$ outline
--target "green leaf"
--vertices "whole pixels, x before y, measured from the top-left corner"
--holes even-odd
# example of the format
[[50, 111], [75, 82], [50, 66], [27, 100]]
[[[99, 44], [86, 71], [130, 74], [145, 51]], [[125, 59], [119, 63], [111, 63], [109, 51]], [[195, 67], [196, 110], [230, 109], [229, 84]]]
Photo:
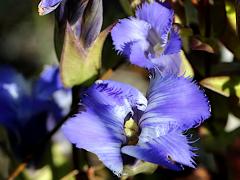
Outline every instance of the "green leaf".
[[79, 85], [84, 83], [88, 83], [89, 80], [94, 79], [95, 79], [98, 74], [99, 70], [101, 66], [101, 55], [104, 42], [106, 38], [112, 27], [113, 26], [110, 26], [100, 33], [98, 37], [97, 38], [88, 49], [84, 49], [81, 42], [76, 38], [69, 24], [68, 23], [66, 27], [65, 38], [64, 43], [61, 55], [60, 68], [62, 81], [65, 87], [71, 87], [75, 85]]
[[238, 7], [236, 5], [236, 9], [233, 3], [228, 1], [226, 1], [225, 4], [226, 15], [228, 20], [230, 24], [233, 28], [235, 31], [236, 29], [237, 24], [236, 26], [237, 19], [238, 17], [237, 18], [236, 13], [238, 11]]
[[185, 77], [194, 77], [194, 71], [191, 65], [185, 55], [183, 51], [180, 52], [181, 62], [182, 60], [181, 67], [181, 74], [184, 74]]
[[235, 4], [236, 9], [235, 7], [236, 11], [235, 16], [236, 16], [236, 20], [237, 32], [239, 38], [240, 34], [240, 4], [239, 0], [234, 1], [236, 2], [236, 6]]
[[225, 76], [219, 76], [217, 77], [211, 77], [204, 79], [200, 82], [201, 85], [211, 90], [223, 95], [224, 96], [228, 97], [231, 95], [235, 95], [238, 97], [240, 97], [240, 77], [234, 76], [235, 77]]
[[175, 27], [179, 30], [179, 34], [181, 38], [182, 42], [182, 44], [184, 51], [189, 52], [190, 50], [190, 44], [189, 46], [190, 38], [193, 36], [193, 32], [191, 28], [188, 28], [184, 27], [180, 24], [175, 23], [174, 26], [177, 26]]
[[130, 16], [134, 15], [133, 10], [132, 10], [130, 2], [125, 0], [119, 0], [120, 3], [122, 7], [126, 14]]

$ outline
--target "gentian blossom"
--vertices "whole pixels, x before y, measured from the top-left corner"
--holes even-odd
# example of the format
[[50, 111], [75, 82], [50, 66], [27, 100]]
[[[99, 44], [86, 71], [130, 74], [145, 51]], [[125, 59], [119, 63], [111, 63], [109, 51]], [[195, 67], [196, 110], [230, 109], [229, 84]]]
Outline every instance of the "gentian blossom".
[[173, 10], [166, 6], [168, 5], [156, 2], [150, 3], [145, 3], [136, 10], [135, 17], [131, 17], [120, 20], [111, 31], [114, 46], [117, 51], [123, 54], [128, 57], [131, 63], [136, 65], [142, 67], [150, 69], [157, 66], [160, 70], [164, 71], [166, 69], [178, 73], [179, 69], [180, 61], [178, 54], [181, 49], [181, 40], [175, 28], [173, 28], [173, 20], [174, 14]]
[[62, 94], [61, 101], [69, 101], [69, 95], [71, 98], [71, 91], [64, 89], [60, 80], [59, 69], [55, 66], [50, 66], [46, 67], [38, 79], [35, 81], [26, 80], [23, 75], [16, 71], [12, 66], [2, 65], [0, 67], [0, 125], [6, 128], [12, 146], [14, 151], [19, 158], [23, 158], [30, 153], [32, 148], [42, 140], [48, 131], [47, 122], [52, 121], [56, 122], [65, 115], [69, 109], [60, 104], [58, 99]]
[[103, 163], [116, 174], [120, 176], [123, 172], [124, 161], [123, 154], [142, 160], [160, 165], [175, 170], [181, 170], [184, 166], [194, 167], [194, 152], [195, 148], [191, 147], [189, 139], [182, 132], [199, 125], [210, 116], [210, 109], [207, 98], [197, 85], [189, 79], [172, 74], [163, 75], [157, 71], [152, 74], [146, 98], [140, 91], [130, 85], [110, 80], [98, 81], [81, 94], [79, 113], [70, 118], [63, 126], [63, 131], [66, 137], [79, 148], [82, 148], [96, 154]]

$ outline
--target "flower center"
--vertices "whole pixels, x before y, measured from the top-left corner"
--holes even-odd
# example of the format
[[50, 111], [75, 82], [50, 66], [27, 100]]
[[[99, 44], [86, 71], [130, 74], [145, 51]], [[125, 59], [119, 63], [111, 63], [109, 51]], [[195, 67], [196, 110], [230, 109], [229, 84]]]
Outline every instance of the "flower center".
[[136, 122], [131, 118], [125, 122], [124, 127], [124, 131], [128, 141], [128, 143], [126, 144], [131, 145], [136, 145], [138, 141], [139, 132], [139, 128]]
[[149, 30], [148, 34], [148, 38], [147, 38], [150, 45], [149, 49], [148, 50], [150, 54], [151, 58], [153, 58], [160, 57], [163, 51], [166, 44], [167, 43], [164, 43], [162, 39], [159, 36], [156, 31], [153, 28]]

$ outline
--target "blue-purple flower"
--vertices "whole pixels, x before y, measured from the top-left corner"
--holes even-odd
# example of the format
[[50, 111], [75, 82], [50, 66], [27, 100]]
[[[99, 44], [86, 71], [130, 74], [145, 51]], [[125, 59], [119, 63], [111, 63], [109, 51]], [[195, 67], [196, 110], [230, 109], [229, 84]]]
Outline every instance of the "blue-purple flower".
[[0, 68], [0, 125], [4, 126], [8, 132], [11, 144], [15, 153], [21, 158], [25, 158], [25, 156], [29, 154], [33, 147], [43, 139], [48, 130], [47, 125], [47, 121], [57, 121], [65, 115], [69, 109], [63, 108], [63, 103], [59, 104], [58, 98], [60, 94], [63, 94], [61, 101], [65, 101], [71, 95], [69, 90], [64, 89], [60, 80], [59, 69], [55, 66], [50, 66], [46, 67], [38, 79], [35, 81], [26, 80], [23, 76], [12, 67], [3, 64]]
[[136, 17], [132, 17], [120, 20], [112, 30], [111, 34], [115, 48], [118, 52], [122, 53], [129, 58], [130, 62], [133, 64], [150, 69], [156, 66], [163, 71], [165, 67], [169, 71], [176, 71], [178, 74], [180, 61], [178, 55], [181, 49], [181, 40], [178, 34], [172, 25], [173, 23], [174, 12], [165, 4], [160, 3], [156, 2], [150, 3], [145, 3], [140, 7], [136, 11]]
[[63, 0], [41, 0], [38, 6], [38, 10], [40, 15], [45, 15], [51, 12], [57, 8]]
[[131, 86], [126, 84], [110, 80], [98, 81], [83, 93], [82, 92], [79, 113], [68, 120], [63, 126], [64, 133], [68, 139], [78, 147], [96, 154], [103, 163], [117, 175], [121, 175], [123, 171], [123, 167], [125, 163], [123, 159], [123, 154], [131, 156], [135, 158], [160, 165], [175, 170], [181, 170], [184, 166], [194, 167], [194, 148], [190, 146], [190, 141], [182, 132], [199, 125], [210, 116], [210, 109], [207, 98], [197, 85], [191, 82], [191, 79], [187, 79], [183, 77], [179, 77], [173, 74], [166, 74], [163, 76], [157, 71], [152, 74], [146, 98], [138, 90]]

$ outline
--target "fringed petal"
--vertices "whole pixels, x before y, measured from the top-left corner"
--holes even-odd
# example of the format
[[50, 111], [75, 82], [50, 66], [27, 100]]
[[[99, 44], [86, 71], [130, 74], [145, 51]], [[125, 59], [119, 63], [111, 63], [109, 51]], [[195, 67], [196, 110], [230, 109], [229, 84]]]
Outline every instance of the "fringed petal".
[[136, 158], [142, 160], [160, 165], [167, 168], [175, 170], [182, 170], [184, 165], [195, 168], [194, 167], [194, 162], [192, 158], [195, 156], [193, 152], [194, 148], [190, 146], [188, 141], [186, 137], [179, 132], [174, 132], [174, 131], [165, 135], [151, 140], [144, 143], [139, 143], [135, 146], [126, 146], [122, 148], [122, 153], [123, 153]]
[[143, 129], [140, 138], [147, 138], [148, 134], [143, 132], [148, 132], [147, 128], [158, 128], [164, 125], [173, 125], [177, 127], [182, 130], [186, 130], [190, 128], [195, 127], [199, 125], [210, 116], [210, 107], [207, 98], [203, 92], [191, 79], [186, 78], [182, 77], [178, 77], [175, 75], [167, 75], [163, 76], [157, 71], [156, 71], [150, 81], [150, 85], [149, 89], [147, 93], [148, 105], [146, 110], [140, 120], [140, 125]]
[[148, 44], [147, 40], [148, 30], [150, 29], [150, 25], [146, 22], [132, 17], [128, 19], [123, 19], [118, 22], [114, 27], [111, 32], [112, 40], [113, 38], [113, 43], [115, 47], [116, 50], [126, 55], [128, 55], [129, 48], [129, 44], [137, 42], [140, 42], [141, 49], [146, 49], [148, 48]]

